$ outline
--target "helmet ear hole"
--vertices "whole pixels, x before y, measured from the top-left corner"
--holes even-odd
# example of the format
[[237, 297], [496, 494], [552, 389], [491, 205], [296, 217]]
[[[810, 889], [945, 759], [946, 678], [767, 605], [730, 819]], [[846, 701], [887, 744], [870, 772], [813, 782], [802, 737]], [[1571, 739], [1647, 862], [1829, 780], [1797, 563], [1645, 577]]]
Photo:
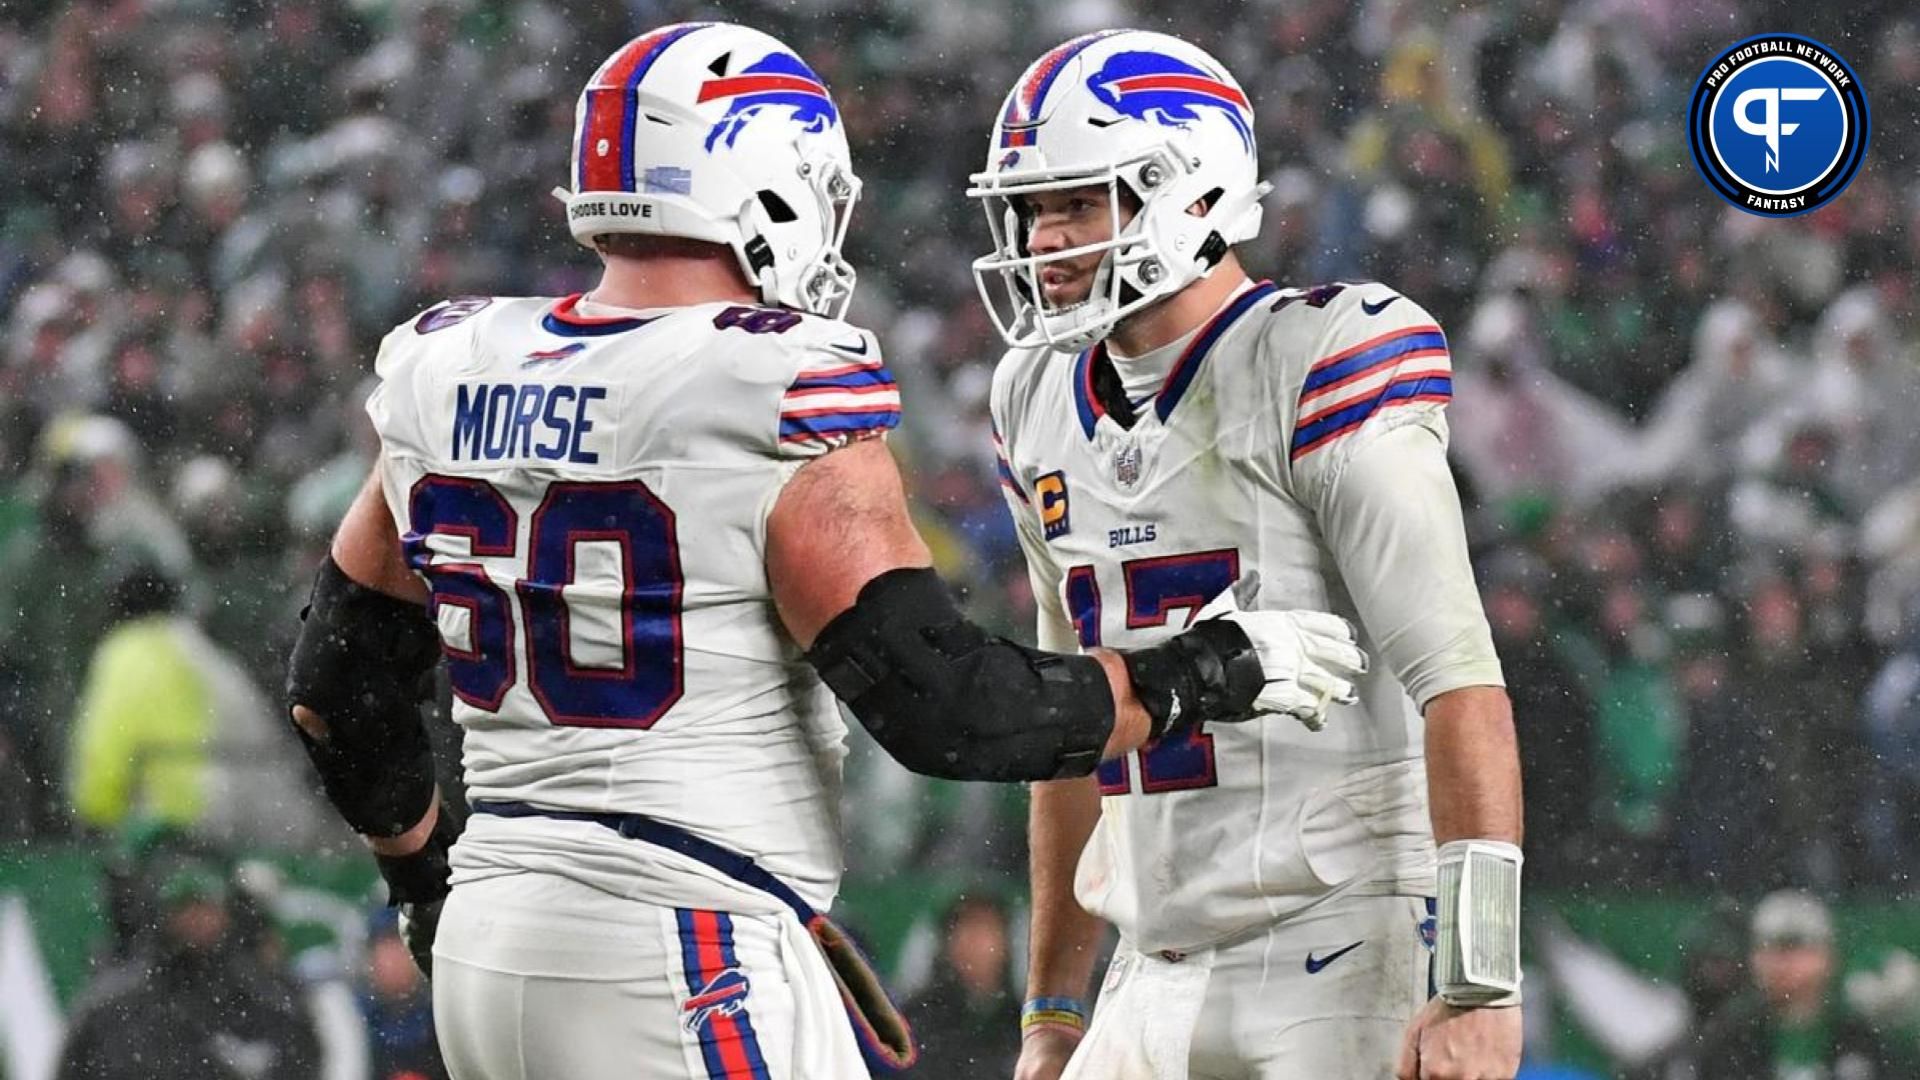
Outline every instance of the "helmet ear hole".
[[799, 217], [789, 204], [777, 193], [769, 189], [762, 189], [757, 194], [757, 198], [768, 216], [769, 221], [775, 224], [791, 223]]
[[1219, 264], [1230, 249], [1220, 231], [1211, 231], [1196, 253], [1196, 258], [1209, 269]]
[[775, 261], [772, 248], [764, 236], [755, 236], [745, 244], [743, 250], [753, 274], [758, 274], [772, 267]]

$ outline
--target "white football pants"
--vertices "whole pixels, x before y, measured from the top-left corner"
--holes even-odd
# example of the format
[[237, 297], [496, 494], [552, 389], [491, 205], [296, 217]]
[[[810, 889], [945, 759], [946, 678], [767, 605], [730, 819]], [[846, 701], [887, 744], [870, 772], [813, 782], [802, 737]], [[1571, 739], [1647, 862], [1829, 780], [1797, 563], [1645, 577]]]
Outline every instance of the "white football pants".
[[440, 1046], [455, 1080], [863, 1080], [869, 1076], [828, 965], [792, 914], [754, 915], [666, 906], [624, 899], [553, 874], [522, 873], [459, 884], [447, 899], [434, 947], [434, 1008]]
[[1405, 1029], [1428, 996], [1433, 921], [1426, 900], [1406, 897], [1342, 897], [1248, 938], [1185, 955], [1141, 954], [1122, 942], [1108, 971], [1089, 1031], [1066, 1069], [1063, 1080], [1377, 1080], [1390, 1077]]

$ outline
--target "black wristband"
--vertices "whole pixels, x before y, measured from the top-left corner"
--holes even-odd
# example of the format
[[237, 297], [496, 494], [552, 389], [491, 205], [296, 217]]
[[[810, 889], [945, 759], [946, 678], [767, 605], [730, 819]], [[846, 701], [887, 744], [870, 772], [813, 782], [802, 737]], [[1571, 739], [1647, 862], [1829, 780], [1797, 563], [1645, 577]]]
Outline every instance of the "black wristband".
[[440, 807], [435, 825], [421, 849], [403, 856], [375, 855], [378, 869], [387, 886], [389, 906], [430, 903], [445, 897], [450, 890], [449, 852], [460, 832], [444, 803]]
[[1264, 683], [1264, 674], [1252, 643], [1242, 628], [1227, 619], [1208, 619], [1160, 645], [1121, 653], [1135, 692], [1152, 721], [1149, 739], [1157, 740], [1176, 730], [1210, 721], [1244, 720]]

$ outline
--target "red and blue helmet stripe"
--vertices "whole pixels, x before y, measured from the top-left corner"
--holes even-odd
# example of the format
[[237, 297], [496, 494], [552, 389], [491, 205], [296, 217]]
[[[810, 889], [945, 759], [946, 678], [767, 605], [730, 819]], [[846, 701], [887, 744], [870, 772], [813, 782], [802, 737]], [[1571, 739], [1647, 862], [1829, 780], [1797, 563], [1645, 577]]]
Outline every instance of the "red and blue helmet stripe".
[[589, 82], [577, 145], [575, 191], [635, 191], [633, 144], [636, 123], [635, 90], [667, 48], [684, 37], [713, 24], [693, 23], [663, 27], [634, 39], [608, 59]]
[[1047, 95], [1061, 71], [1071, 59], [1095, 42], [1122, 31], [1106, 30], [1083, 35], [1056, 47], [1036, 61], [1022, 81], [1009, 96], [1001, 121], [1001, 148], [1033, 145], [1038, 118]]

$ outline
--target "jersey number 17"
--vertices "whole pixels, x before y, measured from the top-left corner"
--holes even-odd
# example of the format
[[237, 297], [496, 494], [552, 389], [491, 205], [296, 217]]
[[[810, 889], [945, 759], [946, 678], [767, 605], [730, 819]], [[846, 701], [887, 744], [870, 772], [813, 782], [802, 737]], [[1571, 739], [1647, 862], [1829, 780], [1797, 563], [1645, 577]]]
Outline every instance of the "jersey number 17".
[[[1131, 630], [1165, 626], [1172, 610], [1185, 607], [1191, 617], [1211, 598], [1229, 587], [1239, 578], [1239, 554], [1231, 548], [1185, 554], [1134, 559], [1121, 564], [1126, 600], [1126, 627]], [[1141, 795], [1214, 787], [1218, 782], [1212, 735], [1191, 727], [1178, 735], [1150, 744], [1135, 753], [1103, 763], [1097, 774], [1102, 795], [1125, 795], [1133, 793], [1131, 760], [1138, 757]], [[1101, 645], [1102, 599], [1094, 565], [1073, 566], [1065, 580], [1065, 601], [1078, 637], [1084, 649]]]

